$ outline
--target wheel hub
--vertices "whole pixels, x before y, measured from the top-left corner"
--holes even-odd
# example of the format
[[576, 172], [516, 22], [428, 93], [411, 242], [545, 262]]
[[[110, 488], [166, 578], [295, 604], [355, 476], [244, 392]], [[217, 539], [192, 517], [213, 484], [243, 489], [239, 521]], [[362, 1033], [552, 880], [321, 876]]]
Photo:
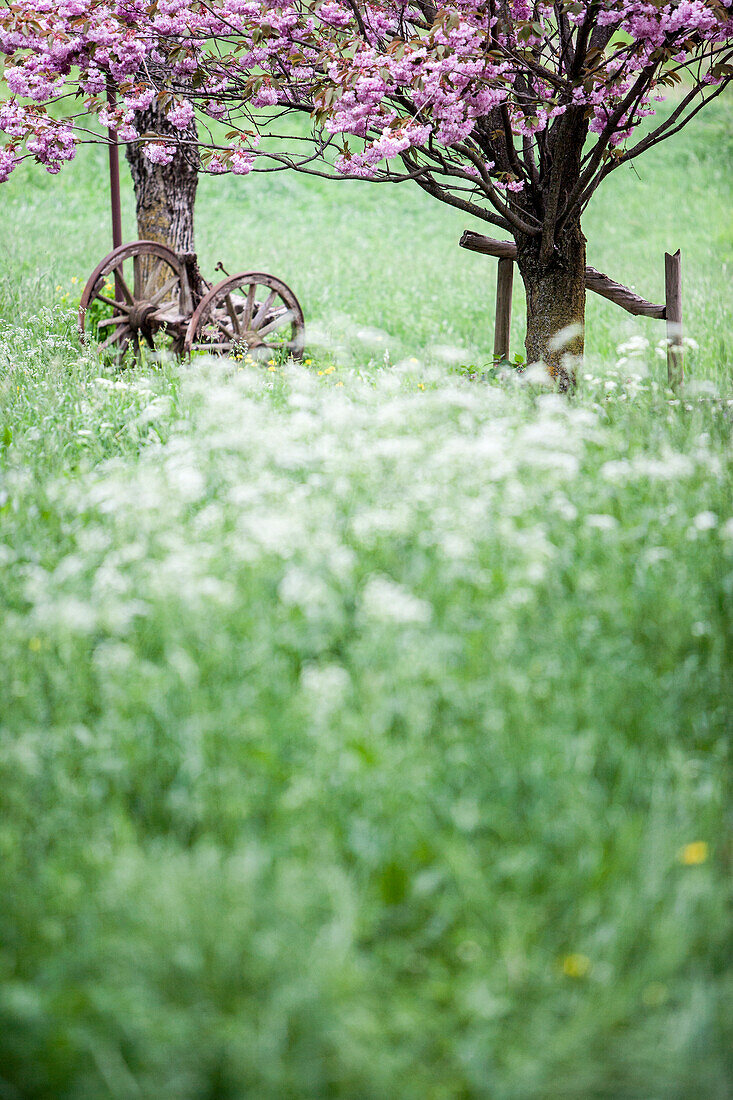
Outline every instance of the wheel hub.
[[131, 310], [129, 316], [129, 323], [131, 327], [141, 332], [146, 336], [152, 335], [159, 326], [155, 325], [153, 316], [156, 312], [156, 306], [149, 302], [144, 301], [135, 304]]

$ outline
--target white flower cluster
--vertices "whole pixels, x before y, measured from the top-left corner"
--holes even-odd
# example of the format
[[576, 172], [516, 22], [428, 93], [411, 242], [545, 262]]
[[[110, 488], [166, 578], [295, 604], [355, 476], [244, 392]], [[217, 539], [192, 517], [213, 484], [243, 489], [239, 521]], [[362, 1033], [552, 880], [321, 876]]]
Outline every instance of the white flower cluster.
[[[84, 637], [106, 669], [128, 664], [136, 633], [171, 633], [169, 662], [180, 658], [194, 676], [198, 651], [224, 637], [242, 637], [244, 671], [279, 648], [301, 654], [304, 711], [320, 724], [329, 721], [348, 693], [349, 675], [338, 659], [344, 638], [359, 638], [365, 653], [395, 653], [412, 668], [438, 670], [461, 648], [477, 622], [489, 622], [498, 654], [516, 636], [518, 612], [538, 599], [537, 591], [565, 567], [575, 570], [574, 554], [581, 543], [591, 555], [629, 538], [617, 502], [640, 488], [661, 494], [720, 474], [704, 432], [689, 454], [676, 453], [666, 443], [655, 453], [619, 455], [602, 410], [595, 412], [553, 394], [467, 383], [447, 376], [419, 390], [387, 373], [338, 385], [302, 368], [288, 367], [276, 376], [205, 361], [184, 374], [174, 402], [160, 392], [160, 381], [128, 383], [96, 379], [87, 398], [97, 421], [116, 417], [114, 401], [125, 400], [125, 431], [140, 430], [140, 453], [109, 458], [74, 479], [63, 478], [45, 489], [64, 529], [63, 550], [54, 561], [26, 561], [16, 573], [28, 606], [27, 630]], [[700, 538], [727, 525], [701, 499], [685, 516], [657, 505], [644, 514], [650, 530], [673, 522]], [[639, 526], [639, 568], [654, 569], [671, 555]], [[593, 586], [599, 578], [578, 568], [578, 584]]]

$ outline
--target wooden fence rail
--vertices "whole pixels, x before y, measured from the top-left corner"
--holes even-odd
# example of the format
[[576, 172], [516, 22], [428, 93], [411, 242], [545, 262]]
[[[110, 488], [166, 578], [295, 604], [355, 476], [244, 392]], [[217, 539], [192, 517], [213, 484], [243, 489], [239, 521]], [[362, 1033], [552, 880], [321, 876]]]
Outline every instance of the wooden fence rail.
[[[667, 321], [667, 359], [669, 384], [674, 388], [681, 384], [683, 377], [681, 277], [681, 255], [679, 250], [673, 255], [665, 254], [665, 306], [649, 302], [603, 273], [590, 266], [586, 267], [586, 288], [607, 299], [635, 316], [644, 316]], [[513, 268], [517, 250], [514, 242], [496, 240], [472, 231], [465, 231], [460, 240], [460, 246], [469, 250], [496, 257], [499, 261], [497, 282], [494, 357], [500, 359], [508, 359], [513, 277]]]

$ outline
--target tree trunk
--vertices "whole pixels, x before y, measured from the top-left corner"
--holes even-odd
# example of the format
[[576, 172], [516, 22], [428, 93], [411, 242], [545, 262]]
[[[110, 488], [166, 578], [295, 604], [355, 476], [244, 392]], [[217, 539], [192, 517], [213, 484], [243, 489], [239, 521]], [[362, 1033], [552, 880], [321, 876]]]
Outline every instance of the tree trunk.
[[527, 310], [526, 354], [528, 363], [544, 362], [561, 390], [571, 390], [575, 384], [575, 367], [584, 350], [586, 242], [579, 223], [566, 228], [548, 263], [542, 263], [538, 238], [517, 237], [517, 263], [525, 287]]
[[[196, 145], [179, 146], [171, 163], [167, 165], [154, 164], [144, 156], [140, 142], [128, 144], [126, 153], [133, 181], [136, 201], [138, 238], [161, 242], [176, 252], [194, 252], [194, 207], [200, 162]], [[150, 108], [137, 116], [136, 121], [139, 131], [180, 138], [195, 143], [197, 136], [195, 121], [182, 131], [174, 127], [166, 120], [164, 113], [155, 102]]]

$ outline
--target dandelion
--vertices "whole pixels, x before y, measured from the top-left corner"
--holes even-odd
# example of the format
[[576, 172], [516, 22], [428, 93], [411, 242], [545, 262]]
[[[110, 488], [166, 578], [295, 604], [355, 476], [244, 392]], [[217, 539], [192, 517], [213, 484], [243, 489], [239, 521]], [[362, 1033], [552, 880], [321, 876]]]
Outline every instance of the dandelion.
[[565, 956], [562, 961], [562, 970], [565, 975], [574, 979], [581, 979], [589, 974], [591, 967], [591, 961], [586, 955], [578, 953], [572, 953]]
[[678, 854], [678, 859], [683, 865], [690, 866], [699, 865], [707, 861], [709, 852], [708, 845], [705, 841], [695, 841], [687, 844], [682, 848]]

